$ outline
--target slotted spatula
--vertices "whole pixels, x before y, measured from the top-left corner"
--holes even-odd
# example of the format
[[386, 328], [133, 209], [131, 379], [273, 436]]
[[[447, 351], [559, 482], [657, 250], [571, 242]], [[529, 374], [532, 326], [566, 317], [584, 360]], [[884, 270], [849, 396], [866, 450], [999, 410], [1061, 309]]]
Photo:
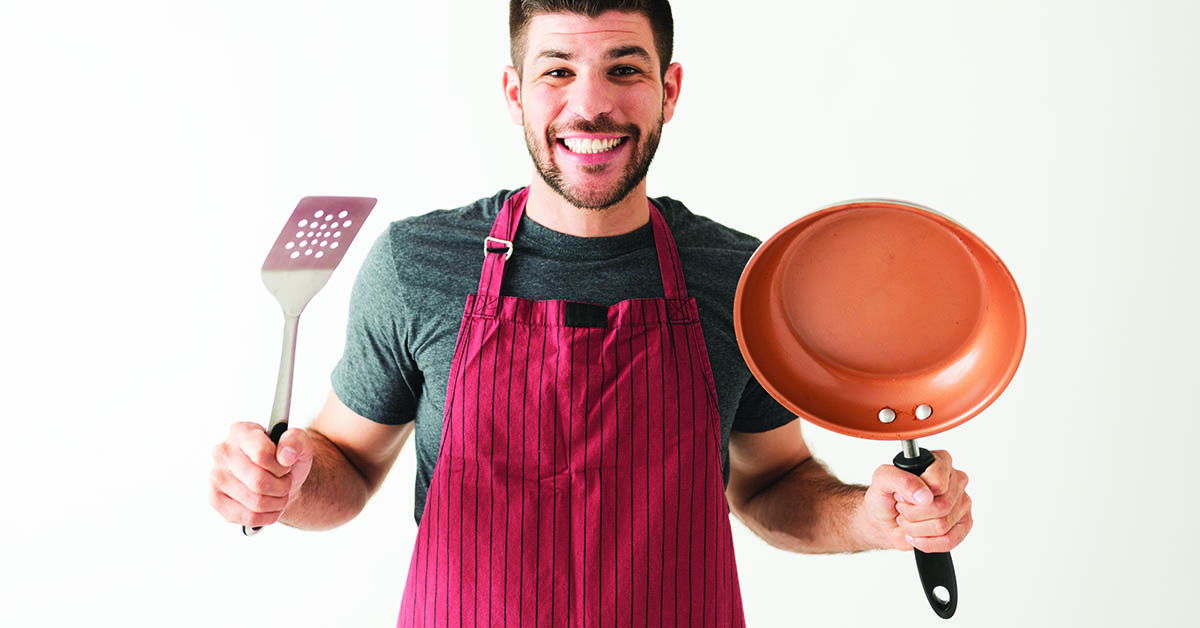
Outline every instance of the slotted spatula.
[[[326, 283], [377, 201], [373, 198], [355, 197], [306, 197], [301, 199], [270, 251], [262, 267], [261, 274], [264, 284], [280, 303], [285, 318], [282, 351], [274, 401], [266, 431], [273, 443], [277, 444], [288, 427], [295, 352], [299, 316], [309, 301]], [[247, 537], [257, 533], [262, 527], [247, 528], [243, 526], [243, 532]]]

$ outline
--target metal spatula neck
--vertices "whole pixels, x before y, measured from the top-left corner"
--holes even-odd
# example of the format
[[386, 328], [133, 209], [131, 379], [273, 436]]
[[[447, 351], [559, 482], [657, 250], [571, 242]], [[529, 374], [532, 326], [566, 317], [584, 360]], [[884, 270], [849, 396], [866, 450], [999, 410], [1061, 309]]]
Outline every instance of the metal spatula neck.
[[334, 269], [309, 269], [305, 270], [265, 270], [261, 271], [263, 283], [279, 302], [286, 316], [299, 316], [303, 309], [315, 294], [325, 285], [332, 274]]

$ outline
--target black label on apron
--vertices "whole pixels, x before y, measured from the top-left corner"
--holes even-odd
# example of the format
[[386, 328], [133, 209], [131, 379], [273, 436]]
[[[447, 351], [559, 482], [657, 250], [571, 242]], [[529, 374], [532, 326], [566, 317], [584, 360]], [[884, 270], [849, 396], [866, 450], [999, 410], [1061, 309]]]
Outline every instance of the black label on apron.
[[608, 307], [576, 302], [565, 302], [563, 325], [571, 327], [582, 328], [606, 328], [608, 320]]

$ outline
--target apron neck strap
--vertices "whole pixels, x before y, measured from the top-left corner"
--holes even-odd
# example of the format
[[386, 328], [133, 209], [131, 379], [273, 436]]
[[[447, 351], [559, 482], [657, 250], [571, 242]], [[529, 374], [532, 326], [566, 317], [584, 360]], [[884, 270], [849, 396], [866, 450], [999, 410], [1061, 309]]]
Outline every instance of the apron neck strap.
[[[489, 297], [499, 297], [506, 261], [513, 253], [513, 242], [524, 211], [528, 195], [528, 186], [508, 197], [494, 222], [490, 233], [484, 243], [485, 259], [481, 275], [478, 294]], [[652, 202], [647, 200], [664, 292], [665, 299], [687, 299], [687, 291], [675, 242], [661, 214]]]

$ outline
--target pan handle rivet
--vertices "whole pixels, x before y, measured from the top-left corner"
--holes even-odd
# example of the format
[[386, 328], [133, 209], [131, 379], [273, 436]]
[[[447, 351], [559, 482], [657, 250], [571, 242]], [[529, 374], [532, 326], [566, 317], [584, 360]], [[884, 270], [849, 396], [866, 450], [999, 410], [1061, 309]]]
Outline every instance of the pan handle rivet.
[[924, 420], [928, 418], [932, 415], [933, 411], [931, 406], [927, 404], [922, 404], [916, 408], [915, 415], [918, 420]]
[[884, 408], [878, 412], [878, 416], [879, 420], [883, 423], [892, 423], [896, 418], [896, 413], [893, 409], [889, 408]]

